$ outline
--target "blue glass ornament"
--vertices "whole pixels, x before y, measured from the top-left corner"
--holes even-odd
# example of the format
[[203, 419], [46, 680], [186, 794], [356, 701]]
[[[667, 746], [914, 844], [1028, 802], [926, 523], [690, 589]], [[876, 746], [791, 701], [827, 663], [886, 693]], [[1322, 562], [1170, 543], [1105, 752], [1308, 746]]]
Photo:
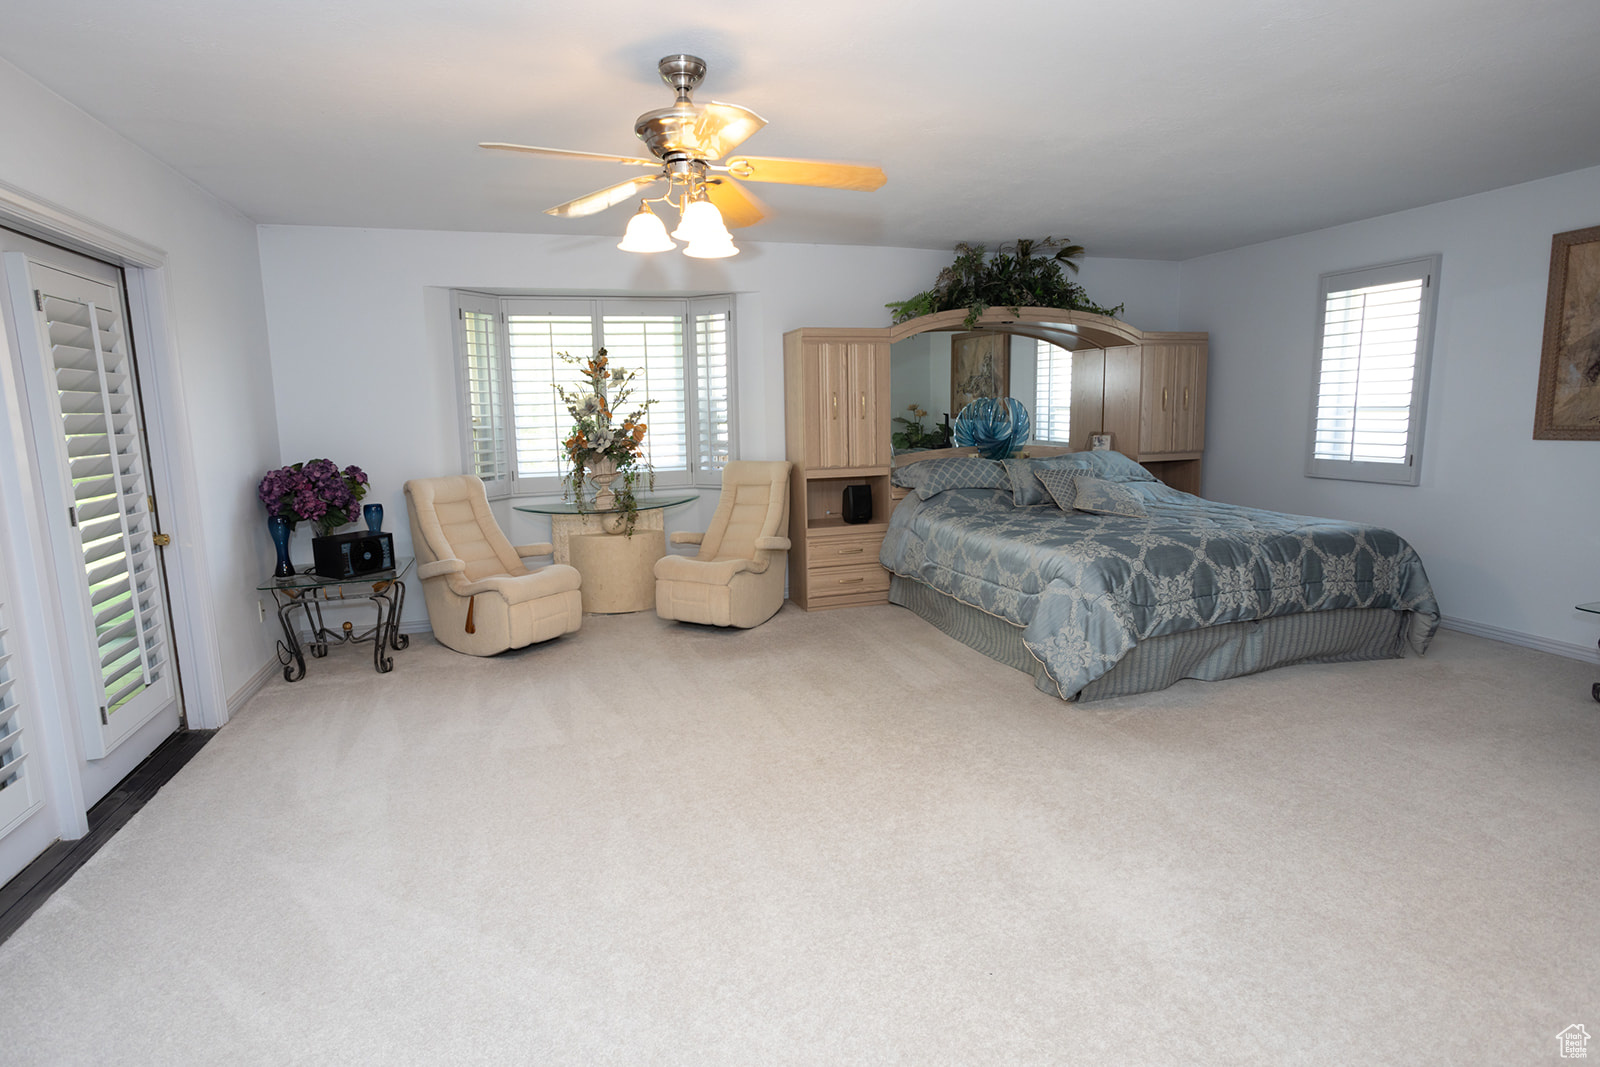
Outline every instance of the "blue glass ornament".
[[1030, 428], [1030, 421], [1026, 409], [1016, 398], [1008, 397], [1003, 400], [981, 396], [967, 404], [957, 416], [953, 424], [953, 437], [956, 445], [964, 447], [976, 446], [987, 459], [1004, 459], [1018, 449], [1026, 442]]

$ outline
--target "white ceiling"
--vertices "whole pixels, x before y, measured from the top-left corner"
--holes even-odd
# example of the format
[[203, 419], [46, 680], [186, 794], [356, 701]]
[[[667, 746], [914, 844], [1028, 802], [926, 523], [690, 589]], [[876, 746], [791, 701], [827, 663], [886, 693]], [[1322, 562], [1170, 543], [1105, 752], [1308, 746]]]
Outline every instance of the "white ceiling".
[[634, 155], [633, 118], [673, 100], [654, 70], [658, 57], [681, 50], [705, 57], [711, 69], [696, 99], [739, 102], [770, 121], [742, 147], [752, 154], [877, 162], [889, 181], [875, 193], [751, 184], [773, 217], [735, 236], [756, 240], [946, 248], [957, 242], [1068, 234], [1095, 255], [1179, 259], [1600, 164], [1600, 4], [1593, 0], [1096, 0], [965, 0], [745, 0], [696, 15], [692, 5], [527, 0], [0, 0], [0, 55], [260, 223], [621, 235], [630, 204], [581, 220], [552, 219], [542, 209], [636, 173], [616, 166], [481, 151], [476, 142], [498, 140]]

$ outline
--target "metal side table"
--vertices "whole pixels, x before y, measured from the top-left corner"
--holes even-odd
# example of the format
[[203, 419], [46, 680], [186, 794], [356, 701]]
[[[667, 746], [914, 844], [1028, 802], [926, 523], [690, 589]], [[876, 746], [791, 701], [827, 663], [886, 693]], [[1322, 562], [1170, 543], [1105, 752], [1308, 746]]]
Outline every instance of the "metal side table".
[[[283, 578], [266, 578], [256, 589], [273, 593], [284, 638], [277, 643], [277, 653], [286, 681], [295, 682], [306, 676], [305, 650], [316, 658], [324, 658], [332, 644], [370, 642], [374, 643], [374, 668], [379, 674], [393, 670], [393, 660], [388, 651], [408, 648], [409, 637], [398, 630], [405, 594], [404, 578], [414, 562], [411, 557], [401, 557], [394, 569], [342, 579], [327, 578], [308, 571]], [[357, 633], [352, 622], [345, 620], [338, 629], [330, 629], [324, 622], [323, 603], [358, 599], [368, 599], [376, 608], [375, 626]], [[303, 613], [310, 638], [303, 647], [294, 624], [296, 612]]]
[[[1597, 614], [1600, 614], [1600, 602], [1591, 602], [1575, 605], [1576, 610]], [[1594, 700], [1600, 701], [1600, 682], [1595, 682], [1592, 687], [1591, 694]]]

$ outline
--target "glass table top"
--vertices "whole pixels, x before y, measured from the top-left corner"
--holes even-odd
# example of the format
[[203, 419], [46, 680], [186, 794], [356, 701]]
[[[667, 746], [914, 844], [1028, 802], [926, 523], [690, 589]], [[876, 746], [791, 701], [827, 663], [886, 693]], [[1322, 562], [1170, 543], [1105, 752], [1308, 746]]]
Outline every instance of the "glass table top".
[[[621, 508], [597, 509], [590, 504], [581, 509], [575, 502], [563, 501], [536, 502], [513, 505], [513, 510], [528, 513], [554, 515], [599, 514], [620, 514]], [[669, 508], [699, 500], [700, 494], [696, 493], [680, 494], [662, 494], [656, 495], [636, 494], [635, 498], [638, 511], [642, 511]]]
[[371, 572], [346, 578], [329, 578], [318, 575], [311, 571], [309, 566], [298, 568], [294, 576], [281, 578], [269, 577], [260, 582], [256, 588], [261, 591], [320, 588], [348, 585], [373, 584], [403, 579], [413, 564], [413, 557], [400, 557], [393, 569]]

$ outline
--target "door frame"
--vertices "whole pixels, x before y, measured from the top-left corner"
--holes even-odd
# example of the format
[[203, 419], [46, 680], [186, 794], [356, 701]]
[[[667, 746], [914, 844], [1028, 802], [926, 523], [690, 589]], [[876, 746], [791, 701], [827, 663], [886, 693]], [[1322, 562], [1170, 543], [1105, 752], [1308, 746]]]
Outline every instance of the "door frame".
[[[214, 729], [226, 723], [229, 713], [215, 626], [215, 614], [200, 505], [200, 495], [187, 419], [183, 379], [170, 316], [165, 251], [0, 181], [0, 225], [33, 237], [123, 268], [130, 314], [130, 331], [139, 371], [154, 490], [160, 506], [160, 528], [173, 538], [163, 552], [175, 654], [179, 663], [179, 694], [189, 728]], [[62, 720], [61, 727], [44, 727], [51, 752], [41, 761], [50, 764], [50, 796], [63, 839], [78, 837], [87, 831], [82, 780], [76, 769], [82, 755], [74, 729], [65, 725], [66, 716], [47, 716]], [[18, 486], [21, 521], [12, 528], [14, 551], [26, 550], [38, 562], [49, 533], [37, 506], [37, 486]], [[8, 368], [16, 357], [10, 338], [0, 332], [0, 355]], [[38, 603], [48, 591], [37, 588], [12, 592]]]

